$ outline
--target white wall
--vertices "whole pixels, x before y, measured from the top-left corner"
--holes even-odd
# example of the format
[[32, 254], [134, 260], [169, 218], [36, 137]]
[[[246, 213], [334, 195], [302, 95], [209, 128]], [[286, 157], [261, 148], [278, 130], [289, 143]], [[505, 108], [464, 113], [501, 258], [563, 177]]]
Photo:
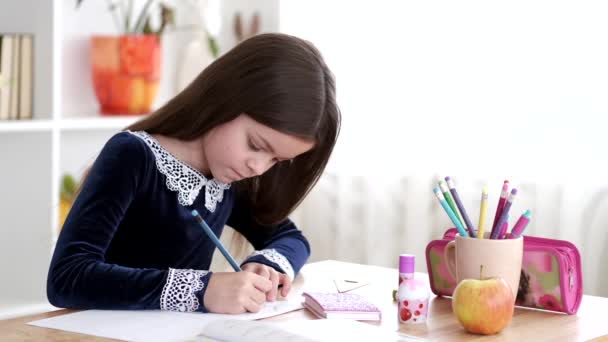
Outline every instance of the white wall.
[[608, 159], [602, 157], [607, 143], [602, 122], [608, 111], [608, 20], [608, 3], [601, 1], [405, 1], [388, 1], [330, 2], [317, 0], [304, 2], [286, 1], [281, 4], [281, 31], [298, 35], [311, 40], [320, 48], [337, 77], [338, 96], [344, 117], [344, 127], [332, 165], [332, 169], [384, 178], [391, 174], [451, 174], [472, 175], [497, 179], [531, 179], [542, 183], [607, 184]]
[[[480, 192], [484, 183], [490, 185], [489, 211], [493, 213], [503, 179], [509, 179], [520, 191], [512, 215], [518, 215], [529, 207], [534, 211], [528, 234], [573, 241], [583, 256], [586, 293], [605, 296], [608, 279], [604, 272], [608, 254], [608, 217], [605, 213], [608, 184], [608, 164], [604, 121], [608, 111], [608, 2], [602, 1], [396, 1], [333, 2], [314, 0], [305, 2], [285, 1], [281, 3], [281, 31], [309, 39], [320, 49], [337, 78], [338, 101], [343, 113], [343, 129], [329, 167], [331, 177], [319, 186], [299, 209], [298, 222], [315, 244], [317, 258], [337, 257], [349, 260], [396, 266], [395, 254], [407, 252], [418, 254], [419, 267], [424, 267], [423, 250], [430, 239], [437, 238], [451, 224], [432, 195], [433, 179], [449, 175], [459, 181], [459, 189], [473, 222], [477, 222]], [[340, 210], [340, 203], [352, 203], [351, 210]], [[383, 245], [381, 252], [369, 244], [370, 240]]]

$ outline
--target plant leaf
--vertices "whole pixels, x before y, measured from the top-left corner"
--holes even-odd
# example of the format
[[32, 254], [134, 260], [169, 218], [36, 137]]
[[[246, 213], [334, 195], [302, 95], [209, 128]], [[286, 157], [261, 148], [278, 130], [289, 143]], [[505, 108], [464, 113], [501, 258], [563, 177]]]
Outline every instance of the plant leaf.
[[172, 8], [168, 6], [163, 3], [160, 3], [161, 13], [161, 25], [157, 32], [155, 33], [160, 34], [162, 34], [166, 28], [168, 26], [175, 27], [175, 10]]
[[65, 174], [62, 178], [60, 192], [60, 198], [66, 201], [71, 202], [75, 199], [78, 189], [78, 185], [74, 177], [69, 174]]
[[144, 34], [150, 34], [155, 33], [152, 28], [150, 23], [150, 19], [148, 18], [146, 18], [145, 23], [143, 27], [142, 32]]
[[136, 21], [134, 26], [133, 33], [138, 33], [142, 32], [146, 19], [148, 15], [149, 8], [151, 5], [153, 1], [152, 0], [148, 0], [145, 4], [139, 15], [137, 20]]
[[219, 53], [219, 47], [217, 43], [216, 39], [209, 35], [208, 36], [208, 45], [213, 57], [216, 58], [218, 57]]

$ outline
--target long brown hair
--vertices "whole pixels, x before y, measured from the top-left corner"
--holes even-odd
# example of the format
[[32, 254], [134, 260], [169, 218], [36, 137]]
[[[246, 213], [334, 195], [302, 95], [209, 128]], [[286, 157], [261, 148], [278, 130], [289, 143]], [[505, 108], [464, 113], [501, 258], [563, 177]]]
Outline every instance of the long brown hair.
[[314, 141], [314, 148], [292, 160], [278, 163], [261, 176], [246, 179], [235, 184], [238, 194], [249, 200], [257, 220], [261, 223], [276, 223], [285, 219], [304, 198], [321, 176], [335, 145], [340, 126], [341, 115], [336, 102], [335, 80], [320, 53], [311, 43], [290, 35], [271, 33], [254, 36], [242, 42], [207, 67], [180, 93], [151, 115], [128, 127], [129, 130], [144, 130], [152, 134], [159, 134], [188, 141], [201, 137], [214, 127], [232, 120], [244, 113], [260, 123], [283, 133]]

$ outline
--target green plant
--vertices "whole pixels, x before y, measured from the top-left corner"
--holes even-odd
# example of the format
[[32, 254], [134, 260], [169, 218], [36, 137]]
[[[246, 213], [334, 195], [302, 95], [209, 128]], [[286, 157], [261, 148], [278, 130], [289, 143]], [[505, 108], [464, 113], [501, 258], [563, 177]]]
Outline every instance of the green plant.
[[78, 187], [78, 185], [74, 177], [66, 173], [62, 178], [61, 184], [60, 195], [61, 199], [70, 202], [74, 200]]
[[[175, 10], [161, 1], [147, 0], [143, 7], [135, 17], [134, 8], [133, 4], [134, 0], [106, 0], [109, 10], [112, 14], [113, 18], [119, 32], [123, 34], [162, 34], [169, 25], [174, 26], [175, 20]], [[156, 3], [160, 8], [160, 26], [154, 29], [151, 24], [152, 7]], [[76, 0], [76, 8], [79, 8], [84, 0]], [[132, 23], [133, 17], [137, 19]]]

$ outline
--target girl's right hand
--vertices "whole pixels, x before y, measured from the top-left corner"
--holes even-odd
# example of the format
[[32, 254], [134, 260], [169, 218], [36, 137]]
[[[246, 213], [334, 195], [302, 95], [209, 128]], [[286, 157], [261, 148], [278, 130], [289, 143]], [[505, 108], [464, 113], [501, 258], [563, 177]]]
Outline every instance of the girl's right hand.
[[205, 306], [207, 310], [214, 313], [237, 314], [247, 312], [258, 312], [266, 299], [266, 293], [272, 288], [272, 282], [268, 279], [251, 272], [214, 272], [210, 277], [207, 285], [207, 289], [203, 298]]

